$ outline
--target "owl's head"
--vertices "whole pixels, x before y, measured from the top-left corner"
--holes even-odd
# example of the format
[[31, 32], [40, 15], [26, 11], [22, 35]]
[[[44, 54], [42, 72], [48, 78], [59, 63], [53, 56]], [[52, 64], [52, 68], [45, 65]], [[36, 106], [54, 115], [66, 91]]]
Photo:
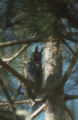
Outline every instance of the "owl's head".
[[32, 54], [30, 58], [32, 60], [30, 61], [41, 62], [43, 49], [42, 47], [41, 51], [38, 51], [38, 47], [36, 47], [34, 52]]

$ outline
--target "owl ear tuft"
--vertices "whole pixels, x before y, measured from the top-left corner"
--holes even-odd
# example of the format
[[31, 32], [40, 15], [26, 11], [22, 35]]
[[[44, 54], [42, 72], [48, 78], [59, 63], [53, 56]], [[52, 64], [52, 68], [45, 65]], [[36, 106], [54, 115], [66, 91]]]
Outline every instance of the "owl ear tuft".
[[38, 52], [38, 45], [35, 50], [35, 52]]

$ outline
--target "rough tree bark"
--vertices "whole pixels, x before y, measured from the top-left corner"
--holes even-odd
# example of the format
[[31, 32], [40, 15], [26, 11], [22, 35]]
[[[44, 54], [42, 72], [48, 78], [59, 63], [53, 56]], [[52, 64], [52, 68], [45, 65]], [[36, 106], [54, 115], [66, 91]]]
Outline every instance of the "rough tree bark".
[[68, 115], [65, 110], [65, 106], [64, 97], [63, 90], [61, 86], [62, 76], [62, 42], [60, 41], [55, 40], [51, 40], [51, 41], [46, 43], [45, 46], [45, 51], [44, 49], [45, 54], [45, 58], [44, 69], [45, 78], [47, 93], [46, 108], [45, 116], [45, 120], [70, 120], [69, 116]]

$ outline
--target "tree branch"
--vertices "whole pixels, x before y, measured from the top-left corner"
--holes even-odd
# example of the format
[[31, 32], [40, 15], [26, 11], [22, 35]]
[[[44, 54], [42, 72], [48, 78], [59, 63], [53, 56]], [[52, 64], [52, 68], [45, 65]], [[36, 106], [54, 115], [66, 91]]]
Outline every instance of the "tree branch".
[[36, 42], [42, 42], [42, 40], [35, 39], [32, 39], [28, 40], [17, 40], [11, 41], [0, 43], [0, 49], [2, 47], [6, 47], [16, 45], [21, 44], [25, 44], [25, 43], [29, 45]]
[[36, 89], [36, 84], [35, 86], [34, 82], [29, 82], [31, 81], [26, 80], [26, 78], [19, 73], [10, 66], [4, 62], [0, 59], [0, 65], [5, 69], [11, 73], [16, 77], [28, 87], [31, 89], [31, 88]]
[[71, 31], [67, 32], [69, 36], [72, 35], [78, 35], [78, 31]]
[[21, 86], [22, 88], [22, 83], [19, 84], [21, 85], [19, 85], [17, 90], [16, 91], [14, 95], [11, 99], [14, 101], [19, 94], [20, 92]]
[[13, 60], [19, 55], [22, 53], [20, 52], [23, 52], [26, 47], [27, 49], [27, 45], [24, 45], [15, 55], [9, 58], [3, 58], [2, 60], [5, 62], [9, 62]]
[[44, 111], [46, 107], [45, 103], [41, 106], [39, 107], [41, 108], [39, 108], [33, 113], [32, 114], [30, 117], [30, 119], [33, 119], [39, 114], [43, 111]]
[[78, 95], [65, 95], [64, 100], [65, 98], [65, 101], [69, 100], [78, 99]]
[[63, 77], [62, 86], [62, 88], [70, 75], [74, 66], [76, 62], [77, 56], [73, 56], [73, 58], [72, 58], [68, 67]]
[[75, 43], [78, 43], [78, 40], [75, 39], [67, 36], [66, 35], [65, 40], [68, 40]]
[[71, 112], [67, 107], [65, 104], [65, 109], [69, 116], [70, 116], [71, 120], [74, 120], [74, 118]]
[[9, 103], [10, 107], [12, 110], [16, 119], [17, 120], [18, 120], [17, 116], [15, 112], [16, 110], [14, 106], [13, 107], [13, 102], [10, 97], [8, 93], [7, 89], [4, 84], [1, 78], [0, 79], [0, 83], [5, 95], [8, 100], [8, 105]]
[[[15, 100], [13, 104], [15, 105], [16, 103], [16, 105], [21, 104], [30, 104], [30, 100], [29, 99], [27, 100], [16, 101]], [[0, 102], [0, 106], [8, 106], [10, 104], [7, 102]], [[42, 99], [35, 99], [35, 102], [39, 102], [38, 103], [42, 102]]]
[[78, 56], [77, 55], [74, 51], [68, 44], [64, 39], [63, 42], [72, 53], [74, 56]]
[[4, 84], [2, 79], [0, 77], [0, 84], [4, 92], [4, 93], [8, 100], [9, 104], [13, 111], [15, 110], [13, 106], [13, 102], [10, 97], [8, 93], [7, 89]]

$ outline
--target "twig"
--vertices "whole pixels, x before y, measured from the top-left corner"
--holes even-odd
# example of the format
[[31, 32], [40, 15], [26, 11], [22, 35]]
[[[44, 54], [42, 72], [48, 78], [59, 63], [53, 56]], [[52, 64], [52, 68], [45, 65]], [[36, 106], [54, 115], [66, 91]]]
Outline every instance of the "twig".
[[42, 105], [33, 113], [32, 114], [30, 117], [30, 119], [33, 119], [39, 114], [43, 111], [45, 110], [46, 106], [45, 102], [43, 105]]
[[24, 52], [23, 51], [27, 46], [28, 45], [24, 45], [15, 55], [9, 58], [3, 58], [2, 60], [5, 62], [9, 62], [13, 60], [19, 55], [22, 53], [20, 52]]

